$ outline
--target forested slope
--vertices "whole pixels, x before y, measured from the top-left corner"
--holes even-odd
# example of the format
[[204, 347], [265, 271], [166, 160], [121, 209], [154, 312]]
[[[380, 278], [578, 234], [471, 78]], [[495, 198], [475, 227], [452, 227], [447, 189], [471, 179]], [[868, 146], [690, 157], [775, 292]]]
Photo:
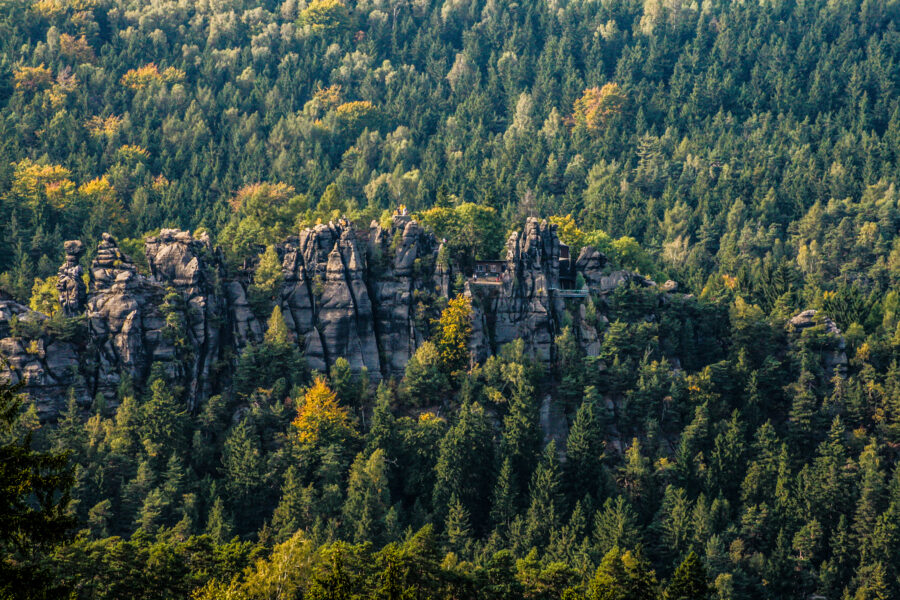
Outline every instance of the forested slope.
[[[0, 353], [19, 388], [0, 392], [0, 596], [97, 598], [785, 598], [900, 598], [900, 257], [898, 197], [900, 2], [626, 0], [511, 2], [505, 0], [129, 2], [122, 0], [7, 0], [0, 5]], [[473, 270], [492, 258], [506, 261], [499, 281], [475, 283]], [[563, 291], [560, 241], [578, 265]]]

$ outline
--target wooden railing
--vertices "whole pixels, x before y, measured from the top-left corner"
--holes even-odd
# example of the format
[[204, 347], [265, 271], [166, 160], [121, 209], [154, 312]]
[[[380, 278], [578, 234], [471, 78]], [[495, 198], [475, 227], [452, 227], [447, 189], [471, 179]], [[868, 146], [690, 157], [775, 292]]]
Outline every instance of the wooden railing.
[[561, 297], [576, 298], [587, 298], [589, 295], [589, 289], [570, 289], [550, 288], [550, 290]]

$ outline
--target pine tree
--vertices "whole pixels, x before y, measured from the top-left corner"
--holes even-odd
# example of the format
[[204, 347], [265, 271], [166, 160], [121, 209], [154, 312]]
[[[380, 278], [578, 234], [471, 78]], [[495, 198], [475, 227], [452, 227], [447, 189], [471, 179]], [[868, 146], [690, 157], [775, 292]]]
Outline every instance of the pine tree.
[[265, 343], [272, 345], [284, 345], [289, 343], [291, 339], [291, 335], [286, 324], [280, 305], [275, 304], [267, 323], [267, 328], [264, 337]]
[[391, 410], [391, 405], [394, 398], [392, 390], [388, 384], [383, 381], [378, 386], [369, 429], [366, 436], [367, 442], [366, 450], [370, 453], [376, 449], [381, 448], [389, 458], [397, 456], [399, 451], [398, 444], [397, 421]]
[[505, 457], [499, 472], [492, 496], [491, 521], [496, 528], [507, 529], [517, 513], [518, 499], [518, 492], [513, 473], [512, 463], [509, 457]]
[[406, 397], [411, 404], [418, 406], [438, 404], [449, 390], [448, 372], [445, 370], [440, 353], [434, 343], [427, 341], [417, 349], [406, 365], [403, 389]]
[[260, 504], [264, 481], [264, 464], [260, 449], [258, 437], [246, 418], [231, 428], [224, 443], [222, 461], [224, 466], [225, 480], [230, 505], [240, 518], [238, 523], [256, 519], [260, 514], [263, 507]]
[[659, 598], [658, 587], [655, 574], [644, 560], [630, 551], [622, 552], [619, 548], [615, 547], [605, 554], [593, 577], [588, 584], [587, 595], [587, 600], [655, 600]]
[[593, 539], [599, 554], [604, 555], [615, 547], [629, 549], [636, 548], [641, 541], [641, 537], [637, 514], [633, 510], [624, 496], [619, 496], [614, 499], [610, 497], [606, 500], [602, 509], [597, 512], [594, 521], [594, 530]]
[[157, 456], [164, 451], [183, 451], [187, 426], [185, 407], [179, 404], [171, 391], [170, 385], [160, 377], [151, 382], [149, 398], [141, 408], [140, 434], [146, 450], [151, 457]]
[[43, 551], [51, 549], [67, 538], [75, 523], [67, 508], [70, 500], [69, 491], [73, 482], [67, 454], [58, 452], [45, 452], [32, 449], [32, 432], [16, 435], [16, 425], [21, 413], [22, 400], [18, 387], [0, 382], [0, 596], [16, 598], [31, 594], [35, 597], [49, 596], [56, 585], [53, 576], [45, 572]]
[[859, 486], [860, 496], [856, 508], [853, 529], [859, 544], [864, 545], [871, 535], [879, 516], [884, 511], [885, 489], [885, 476], [876, 444], [870, 443], [864, 449], [859, 458], [859, 467], [861, 471], [861, 478]]
[[254, 275], [254, 287], [267, 296], [272, 297], [283, 281], [283, 271], [281, 261], [274, 246], [269, 244], [261, 257]]
[[618, 479], [632, 503], [634, 505], [640, 508], [646, 503], [651, 492], [650, 485], [650, 460], [642, 455], [639, 440], [634, 438], [631, 445], [625, 452], [625, 463], [619, 470]]
[[89, 510], [87, 524], [92, 537], [97, 538], [104, 538], [110, 535], [109, 525], [113, 515], [111, 500], [107, 498], [99, 502]]
[[291, 537], [297, 530], [311, 525], [310, 506], [313, 494], [312, 487], [303, 487], [298, 471], [294, 465], [290, 465], [286, 470], [281, 492], [281, 498], [273, 513], [272, 520], [272, 526], [276, 542], [282, 542]]
[[710, 480], [709, 489], [714, 490], [729, 500], [734, 500], [738, 495], [741, 481], [740, 477], [745, 460], [746, 445], [744, 439], [743, 425], [739, 413], [735, 410], [724, 432], [718, 434], [715, 439], [710, 457], [710, 463], [709, 476]]
[[[435, 468], [435, 482], [433, 494], [433, 505], [435, 513], [443, 520], [449, 511], [449, 503], [454, 496], [468, 509], [473, 517], [472, 527], [478, 533], [485, 525], [486, 511], [476, 511], [483, 501], [489, 496], [493, 479], [493, 454], [492, 429], [483, 408], [477, 403], [463, 405], [460, 409], [457, 422], [448, 430], [441, 441], [438, 459]], [[480, 519], [477, 515], [483, 515]]]
[[74, 389], [71, 389], [68, 396], [66, 407], [62, 414], [52, 435], [56, 450], [69, 450], [73, 453], [70, 459], [74, 462], [79, 461], [85, 456], [87, 441], [87, 434], [75, 396]]
[[501, 444], [501, 454], [512, 462], [512, 473], [517, 479], [516, 485], [519, 492], [524, 492], [529, 478], [534, 468], [543, 436], [540, 429], [537, 405], [533, 387], [521, 376], [510, 400], [509, 413], [505, 416]]
[[163, 492], [160, 488], [154, 488], [144, 499], [135, 523], [139, 530], [152, 535], [164, 524], [165, 515], [169, 507], [168, 503]]
[[817, 422], [816, 417], [818, 410], [818, 400], [811, 388], [814, 377], [809, 371], [804, 371], [797, 382], [793, 387], [793, 398], [789, 418], [791, 437], [793, 442], [801, 452], [811, 450], [814, 441]]

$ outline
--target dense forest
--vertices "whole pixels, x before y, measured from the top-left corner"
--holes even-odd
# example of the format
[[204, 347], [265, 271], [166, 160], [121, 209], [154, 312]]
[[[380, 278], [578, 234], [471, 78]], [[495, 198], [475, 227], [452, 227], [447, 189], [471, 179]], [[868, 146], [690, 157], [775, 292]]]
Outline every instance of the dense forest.
[[[89, 266], [111, 234], [139, 272], [149, 271], [143, 241], [169, 227], [207, 235], [222, 252], [222, 276], [248, 280], [251, 308], [266, 326], [258, 341], [232, 351], [215, 395], [189, 404], [184, 380], [158, 365], [143, 382], [123, 377], [117, 390], [83, 405], [71, 390], [57, 418], [44, 418], [19, 384], [0, 384], [0, 594], [2, 598], [386, 599], [451, 598], [604, 600], [806, 598], [861, 600], [900, 598], [900, 124], [900, 3], [895, 0], [703, 0], [347, 0], [0, 0], [0, 291], [50, 318], [49, 326], [75, 339], [84, 331], [59, 306], [57, 271], [64, 258]], [[398, 377], [376, 378], [339, 356], [323, 370], [311, 368], [272, 291], [282, 282], [283, 241], [307, 227], [339, 221], [365, 228], [408, 213], [441, 243], [441, 258], [458, 269], [455, 282], [418, 317], [427, 333]], [[586, 292], [581, 315], [600, 335], [589, 352], [566, 315], [546, 360], [516, 340], [478, 361], [470, 352], [477, 303], [464, 285], [476, 262], [507, 257], [506, 240], [530, 217], [547, 220], [574, 255], [594, 247], [626, 278], [601, 295]], [[4, 316], [1, 356], [15, 343], [40, 351], [21, 321]], [[163, 313], [177, 353], [190, 354], [179, 336], [178, 293], [165, 296]], [[86, 253], [64, 255], [65, 240], [82, 240]]]

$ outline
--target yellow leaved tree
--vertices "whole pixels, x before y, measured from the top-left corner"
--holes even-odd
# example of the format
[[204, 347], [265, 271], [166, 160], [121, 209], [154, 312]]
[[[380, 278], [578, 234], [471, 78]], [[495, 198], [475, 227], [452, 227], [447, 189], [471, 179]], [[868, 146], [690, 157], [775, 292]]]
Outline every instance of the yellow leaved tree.
[[15, 70], [13, 76], [15, 89], [20, 91], [27, 92], [38, 91], [50, 87], [53, 81], [53, 77], [51, 71], [42, 64], [36, 67], [23, 66]]
[[346, 5], [340, 0], [312, 0], [307, 8], [303, 10], [300, 16], [300, 24], [309, 26], [314, 31], [328, 32], [346, 29], [350, 23], [350, 14]]
[[576, 126], [580, 125], [593, 132], [601, 130], [611, 118], [623, 111], [626, 101], [626, 96], [617, 83], [607, 83], [601, 88], [594, 87], [585, 90], [581, 98], [577, 99], [574, 104], [574, 113], [572, 118]]
[[53, 317], [60, 308], [59, 297], [59, 293], [56, 287], [58, 276], [50, 276], [46, 278], [35, 278], [29, 303], [31, 310]]
[[329, 387], [323, 377], [317, 377], [312, 385], [305, 394], [302, 405], [298, 409], [293, 425], [296, 429], [299, 441], [304, 444], [316, 445], [322, 442], [342, 440], [350, 437], [355, 433], [347, 410], [338, 404], [336, 395]]
[[173, 67], [169, 67], [161, 71], [155, 63], [149, 63], [141, 67], [127, 71], [120, 81], [124, 86], [134, 90], [138, 90], [146, 88], [155, 83], [179, 83], [185, 79], [185, 71]]
[[27, 205], [33, 210], [37, 210], [47, 202], [57, 209], [64, 208], [74, 201], [76, 194], [75, 183], [70, 179], [71, 171], [61, 166], [35, 163], [28, 158], [14, 164], [13, 180], [10, 191], [12, 197], [21, 203]]
[[564, 244], [568, 245], [573, 256], [577, 257], [579, 251], [585, 244], [586, 233], [579, 228], [571, 214], [564, 216], [551, 216], [549, 220], [553, 224], [557, 226], [557, 233], [559, 238]]
[[472, 332], [472, 307], [469, 299], [460, 295], [449, 301], [447, 306], [442, 312], [438, 322], [439, 331], [436, 343], [444, 368], [452, 375], [466, 370], [469, 364], [470, 355], [468, 345]]

